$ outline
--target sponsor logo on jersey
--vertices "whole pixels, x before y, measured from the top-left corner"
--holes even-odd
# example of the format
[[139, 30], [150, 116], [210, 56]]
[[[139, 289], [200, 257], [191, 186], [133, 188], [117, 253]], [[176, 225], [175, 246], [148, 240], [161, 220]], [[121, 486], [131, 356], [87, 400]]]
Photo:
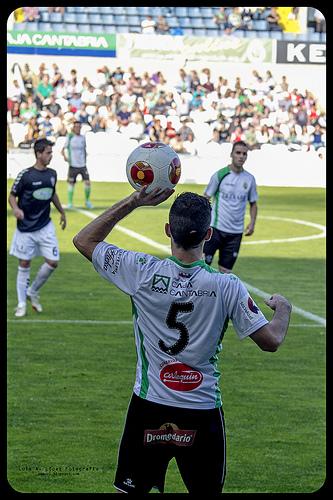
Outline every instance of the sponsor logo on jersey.
[[145, 264], [147, 261], [146, 257], [142, 256], [138, 256], [136, 259], [136, 263], [137, 265], [141, 264]]
[[32, 184], [33, 186], [37, 185], [41, 185], [42, 183], [42, 181], [33, 181]]
[[259, 309], [255, 304], [252, 298], [249, 295], [248, 302], [248, 306], [251, 311], [256, 314], [258, 314], [259, 310]]
[[104, 259], [103, 269], [106, 271], [108, 270], [108, 267], [110, 267], [112, 274], [116, 274], [119, 268], [120, 263], [122, 255], [124, 253], [122, 249], [108, 249], [106, 252]]
[[220, 191], [220, 197], [225, 200], [235, 200], [246, 201], [247, 197], [247, 195], [245, 194], [237, 194]]
[[245, 181], [243, 184], [243, 188], [246, 190], [248, 186], [248, 185]]
[[183, 280], [189, 279], [192, 275], [190, 273], [180, 272], [178, 276], [178, 279]]
[[254, 314], [256, 315], [259, 313], [259, 309], [255, 304], [251, 297], [247, 295], [247, 297], [242, 298], [240, 302], [240, 306], [248, 319], [251, 321], [257, 318], [255, 317]]
[[44, 187], [46, 188], [41, 188], [34, 191], [32, 194], [33, 197], [38, 200], [50, 200], [53, 195], [53, 189], [48, 187]]
[[160, 372], [160, 379], [164, 385], [173, 390], [178, 391], [190, 391], [195, 389], [201, 385], [203, 378], [202, 372], [193, 369], [187, 365], [182, 363], [177, 362], [166, 365]]
[[55, 184], [55, 182], [56, 180], [54, 176], [51, 176], [50, 179], [50, 181], [53, 187]]
[[177, 446], [192, 446], [194, 441], [197, 430], [186, 430], [180, 429], [176, 424], [172, 423], [165, 423], [158, 429], [146, 429], [144, 432], [144, 445], [155, 444], [173, 444]]
[[151, 290], [156, 292], [165, 294], [168, 292], [170, 281], [171, 278], [167, 276], [156, 274], [154, 274], [153, 279]]

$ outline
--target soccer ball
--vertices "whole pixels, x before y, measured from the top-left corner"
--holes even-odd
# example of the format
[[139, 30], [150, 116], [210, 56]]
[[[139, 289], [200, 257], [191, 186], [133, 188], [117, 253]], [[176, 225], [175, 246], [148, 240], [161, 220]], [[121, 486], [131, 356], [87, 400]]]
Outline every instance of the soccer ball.
[[180, 179], [181, 171], [181, 162], [176, 152], [168, 145], [161, 142], [147, 142], [134, 149], [127, 159], [126, 170], [127, 177], [129, 182], [135, 190], [140, 191], [143, 186], [149, 185], [146, 192], [148, 193], [157, 187], [164, 189], [168, 188], [173, 189]]

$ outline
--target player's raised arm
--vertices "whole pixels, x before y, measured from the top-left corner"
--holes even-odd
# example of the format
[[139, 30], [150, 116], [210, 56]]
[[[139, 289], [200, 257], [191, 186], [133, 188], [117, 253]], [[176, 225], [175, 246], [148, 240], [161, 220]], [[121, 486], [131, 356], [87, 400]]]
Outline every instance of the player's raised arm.
[[136, 191], [124, 199], [118, 202], [108, 209], [82, 229], [73, 239], [74, 246], [91, 262], [93, 252], [97, 244], [105, 239], [112, 230], [115, 225], [135, 209], [140, 206], [154, 206], [158, 205], [170, 197], [174, 191], [173, 189], [160, 190], [158, 187], [149, 193], [146, 193], [147, 185], [139, 191]]

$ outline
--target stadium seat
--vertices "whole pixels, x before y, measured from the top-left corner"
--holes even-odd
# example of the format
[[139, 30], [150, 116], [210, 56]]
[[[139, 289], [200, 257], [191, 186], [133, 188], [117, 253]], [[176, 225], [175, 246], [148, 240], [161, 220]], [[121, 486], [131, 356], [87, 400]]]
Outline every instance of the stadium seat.
[[67, 23], [76, 23], [76, 13], [72, 12], [67, 12], [69, 13], [65, 13], [64, 17], [64, 21]]
[[49, 19], [49, 14], [46, 10], [46, 12], [41, 12], [40, 15], [40, 21], [43, 22], [47, 22], [51, 21]]
[[219, 30], [215, 28], [216, 29], [206, 29], [207, 35], [213, 37], [219, 37], [220, 35], [220, 34]]
[[289, 33], [284, 32], [284, 40], [289, 41], [297, 41], [299, 40], [298, 35], [299, 34], [293, 33], [287, 32]]
[[135, 15], [130, 15], [132, 16], [128, 16], [128, 25], [131, 26], [140, 26], [140, 17]]
[[138, 12], [140, 16], [146, 16], [150, 14], [151, 7], [147, 7], [140, 6], [136, 7], [138, 8]]
[[93, 33], [93, 29], [91, 25], [87, 23], [88, 24], [79, 24], [78, 26], [78, 30], [82, 33]]
[[245, 30], [242, 30], [238, 29], [234, 31], [233, 30], [232, 36], [234, 36], [238, 38], [243, 38], [247, 37], [245, 35]]
[[175, 16], [180, 17], [184, 17], [188, 16], [188, 11], [187, 7], [175, 7], [175, 12], [174, 10]]
[[126, 25], [128, 24], [127, 20], [127, 16], [122, 14], [122, 15], [115, 14], [114, 17], [114, 21], [115, 25], [122, 26], [122, 25]]
[[269, 32], [269, 37], [273, 39], [282, 40], [283, 40], [283, 32], [279, 31], [274, 31], [274, 30]]
[[52, 23], [58, 23], [62, 22], [63, 18], [63, 17], [62, 13], [58, 12], [51, 12], [49, 15], [49, 21]]
[[157, 17], [161, 15], [163, 15], [163, 8], [158, 6], [153, 6], [155, 7], [151, 7], [151, 14], [153, 17]]
[[205, 28], [193, 28], [193, 32], [194, 36], [203, 37], [205, 37], [207, 33]]
[[28, 23], [22, 22], [23, 23], [16, 22], [15, 24], [14, 22], [13, 29], [15, 31], [22, 31], [26, 30], [26, 24]]
[[87, 13], [87, 9], [89, 8], [82, 6], [76, 6], [75, 8], [75, 12], [78, 13]]
[[53, 27], [50, 22], [39, 22], [38, 25], [38, 30], [44, 32], [52, 31], [53, 29]]
[[267, 30], [267, 22], [264, 20], [253, 20], [253, 29], [256, 30], [260, 31], [261, 30]]
[[183, 27], [182, 30], [183, 30], [183, 34], [186, 35], [191, 36], [193, 35], [193, 31], [192, 28], [188, 27]]
[[320, 41], [324, 43], [326, 43], [326, 32], [322, 32], [324, 33], [321, 33]]
[[139, 14], [138, 10], [136, 6], [132, 6], [124, 8], [126, 9], [126, 13], [128, 16], [139, 15]]
[[116, 32], [119, 33], [129, 33], [130, 31], [130, 27], [127, 25], [116, 25]]
[[201, 17], [195, 17], [191, 19], [191, 24], [192, 28], [204, 28], [204, 26], [205, 26]]
[[100, 6], [99, 8], [100, 14], [105, 15], [112, 14], [111, 6]]
[[116, 32], [116, 27], [113, 25], [104, 25], [104, 29], [105, 33], [110, 34], [115, 34]]
[[191, 27], [191, 19], [188, 17], [180, 17], [178, 18], [179, 24], [179, 26], [183, 28]]
[[258, 38], [258, 35], [256, 31], [252, 30], [246, 30], [245, 33], [245, 38], [249, 38], [253, 39]]
[[100, 14], [100, 7], [96, 6], [94, 7], [89, 7], [89, 14]]
[[201, 14], [203, 18], [212, 19], [213, 19], [214, 15], [212, 10], [211, 7], [202, 7], [201, 10]]
[[81, 12], [76, 14], [76, 23], [79, 24], [87, 24], [89, 22], [88, 15], [89, 14], [85, 13]]
[[102, 23], [108, 25], [114, 25], [114, 15], [109, 13], [110, 14], [103, 14], [101, 15]]
[[310, 36], [309, 41], [314, 42], [320, 42], [320, 33], [316, 32], [314, 32], [310, 34]]
[[63, 24], [65, 23], [60, 22], [62, 23], [52, 23], [52, 30], [56, 32], [62, 32], [66, 31], [67, 27], [68, 26]]
[[205, 27], [210, 29], [215, 29], [218, 27], [212, 18], [203, 18], [203, 22]]
[[76, 12], [75, 7], [76, 6], [69, 6], [65, 8], [65, 12], [64, 16], [67, 16], [68, 13], [74, 13]]
[[113, 6], [111, 7], [113, 14], [118, 15], [126, 15], [126, 12], [125, 7], [115, 6]]
[[65, 26], [65, 31], [69, 32], [73, 32], [74, 33], [78, 32], [78, 25], [75, 23], [66, 23]]
[[26, 29], [30, 31], [37, 31], [38, 29], [38, 22], [36, 21], [30, 21], [32, 22], [27, 22], [26, 25]]
[[194, 7], [190, 6], [192, 7], [188, 7], [188, 14], [190, 17], [194, 17], [201, 18], [201, 11], [199, 7]]
[[92, 24], [102, 24], [102, 16], [98, 13], [89, 13], [89, 22]]
[[174, 28], [179, 26], [179, 22], [177, 17], [171, 16], [173, 17], [169, 17], [167, 21], [170, 27], [170, 28]]
[[268, 39], [270, 38], [270, 35], [271, 31], [266, 30], [263, 30], [255, 32], [257, 33], [257, 37], [259, 38], [263, 38]]
[[94, 26], [93, 24], [93, 28], [92, 26], [94, 32], [100, 34], [104, 34], [105, 32], [105, 26], [101, 24], [95, 24]]

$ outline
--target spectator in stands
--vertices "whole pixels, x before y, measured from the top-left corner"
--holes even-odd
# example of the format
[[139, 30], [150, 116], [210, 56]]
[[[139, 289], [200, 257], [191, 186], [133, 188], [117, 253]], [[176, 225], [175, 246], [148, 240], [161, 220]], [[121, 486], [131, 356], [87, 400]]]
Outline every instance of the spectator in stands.
[[310, 143], [314, 148], [316, 150], [325, 145], [323, 139], [324, 135], [324, 131], [322, 129], [319, 124], [316, 124], [313, 132], [310, 136]]
[[64, 79], [60, 79], [58, 82], [57, 86], [55, 88], [55, 93], [56, 99], [65, 99], [67, 95], [67, 88], [66, 83]]
[[230, 138], [230, 142], [235, 143], [235, 142], [244, 141], [245, 139], [245, 135], [242, 127], [241, 126], [237, 126], [233, 132], [231, 134]]
[[269, 90], [273, 90], [275, 88], [276, 84], [275, 78], [274, 80], [271, 70], [267, 70], [266, 73], [265, 82]]
[[37, 105], [36, 104], [34, 100], [33, 96], [29, 95], [27, 98], [26, 105], [25, 117], [29, 120], [32, 118], [30, 117], [37, 117], [38, 113]]
[[18, 7], [20, 8], [15, 9], [14, 14], [14, 19], [15, 23], [23, 23], [25, 20], [25, 15], [24, 8], [22, 7]]
[[209, 68], [204, 68], [203, 70], [202, 68], [202, 73], [200, 79], [200, 85], [207, 93], [215, 91], [214, 90], [214, 85], [211, 81], [211, 73]]
[[184, 153], [186, 153], [192, 155], [192, 156], [197, 155], [197, 145], [194, 136], [193, 132], [190, 132], [187, 138], [187, 140], [183, 140], [183, 148]]
[[54, 88], [51, 84], [49, 75], [46, 73], [43, 74], [42, 80], [37, 87], [36, 94], [39, 100], [39, 103], [37, 102], [37, 106], [39, 104], [39, 107], [41, 108], [43, 104], [43, 101], [48, 98], [54, 90]]
[[149, 141], [154, 142], [164, 142], [164, 140], [165, 136], [164, 131], [161, 125], [161, 120], [157, 118], [154, 118], [147, 128], [148, 135], [149, 137]]
[[46, 111], [41, 111], [40, 116], [41, 114], [41, 116], [37, 121], [39, 128], [39, 134], [40, 138], [48, 138], [53, 137], [54, 133], [54, 129], [52, 124], [50, 120], [50, 117]]
[[179, 71], [179, 78], [175, 85], [176, 91], [180, 94], [183, 92], [190, 92], [191, 90], [191, 79], [190, 75], [187, 74], [183, 68], [182, 67]]
[[88, 113], [86, 109], [87, 105], [81, 101], [81, 103], [78, 110], [76, 111], [75, 116], [75, 120], [81, 123], [81, 124], [85, 123], [88, 124], [90, 115]]
[[[43, 110], [44, 108], [47, 110], [50, 117], [62, 116], [61, 108], [60, 104], [56, 102], [56, 100], [55, 93], [51, 93], [47, 103], [46, 106], [43, 106]], [[44, 103], [45, 105], [45, 100]]]
[[218, 126], [220, 137], [222, 143], [226, 142], [230, 142], [230, 133], [227, 127], [227, 122], [223, 120], [221, 120]]
[[49, 13], [56, 12], [61, 12], [59, 13], [64, 14], [65, 12], [65, 7], [61, 6], [63, 7], [48, 7], [48, 11]]
[[68, 99], [69, 104], [69, 108], [71, 112], [75, 113], [81, 109], [81, 105], [83, 104], [82, 100], [81, 95], [79, 92], [75, 92], [69, 100]]
[[215, 14], [213, 19], [216, 25], [222, 29], [223, 30], [224, 30], [228, 22], [228, 16], [226, 12], [225, 7], [219, 7], [219, 11]]
[[56, 87], [61, 79], [63, 78], [62, 74], [57, 64], [53, 62], [50, 77], [50, 81], [54, 88], [55, 87]]
[[37, 118], [38, 117], [34, 116], [29, 119], [27, 126], [27, 131], [24, 140], [24, 144], [29, 144], [32, 148], [34, 143], [39, 137], [39, 127], [37, 122]]
[[183, 141], [180, 134], [179, 133], [175, 133], [177, 134], [171, 139], [169, 143], [170, 145], [174, 150], [176, 152], [182, 154], [180, 153], [185, 153], [185, 150]]
[[231, 12], [228, 17], [227, 25], [224, 27], [229, 28], [233, 31], [242, 27], [242, 18], [241, 13], [239, 7], [233, 7]]
[[153, 34], [155, 33], [156, 23], [151, 15], [147, 15], [145, 19], [141, 22], [141, 30], [142, 34]]
[[314, 12], [315, 28], [315, 32], [324, 33], [322, 32], [326, 33], [326, 20], [322, 12], [317, 9], [316, 8]]
[[34, 87], [36, 87], [37, 83], [37, 76], [30, 68], [29, 64], [28, 63], [24, 64], [23, 69], [21, 73], [25, 88], [27, 92], [27, 95], [33, 95], [34, 91]]
[[303, 150], [308, 151], [310, 148], [311, 141], [311, 137], [308, 131], [308, 129], [306, 125], [305, 124], [302, 128], [301, 126], [300, 140], [303, 147]]
[[287, 81], [287, 77], [284, 75], [283, 74], [282, 79], [280, 85], [281, 91], [284, 92], [288, 92], [289, 84]]
[[221, 144], [222, 142], [219, 129], [216, 127], [215, 127], [212, 132], [212, 136], [207, 142], [207, 144], [215, 143], [217, 144]]
[[253, 28], [253, 15], [251, 9], [247, 7], [242, 7], [241, 9], [240, 7], [241, 17], [241, 24], [240, 28], [245, 31], [254, 29]]
[[182, 139], [184, 142], [188, 140], [190, 134], [193, 134], [193, 132], [191, 128], [187, 124], [187, 117], [184, 117], [179, 120], [183, 123], [182, 124], [181, 126], [178, 130], [179, 135], [180, 134]]
[[20, 103], [23, 100], [24, 96], [24, 92], [22, 88], [17, 79], [12, 80], [12, 85], [9, 86], [7, 93], [7, 97], [12, 101], [16, 101]]
[[280, 129], [280, 125], [278, 124], [276, 124], [273, 128], [273, 132], [270, 143], [271, 142], [273, 144], [285, 144], [285, 139], [284, 135]]
[[165, 17], [163, 15], [159, 15], [161, 16], [158, 16], [156, 26], [156, 34], [165, 34], [169, 33], [169, 30], [170, 28]]
[[38, 7], [34, 7], [30, 6], [31, 7], [23, 7], [25, 18], [24, 20], [27, 22], [33, 22], [39, 20], [40, 16]]
[[244, 135], [245, 139], [244, 139], [248, 146], [250, 150], [256, 149], [257, 145], [256, 131], [254, 126], [251, 124], [249, 124], [247, 129], [245, 130]]
[[[289, 132], [288, 143], [290, 147], [289, 149], [299, 149], [300, 145], [301, 145], [301, 141], [299, 137], [299, 134], [297, 134], [296, 128], [293, 124], [290, 128]], [[297, 146], [298, 147], [293, 147], [293, 146]]]
[[272, 133], [270, 133], [270, 131], [267, 125], [263, 125], [260, 129], [256, 131], [256, 139], [258, 144], [260, 145], [269, 143], [271, 138]]
[[270, 31], [281, 31], [282, 29], [280, 23], [280, 16], [278, 12], [277, 11], [277, 7], [271, 7], [271, 9], [269, 13], [266, 18], [267, 25], [267, 29]]
[[308, 116], [306, 108], [306, 105], [303, 103], [299, 103], [296, 107], [297, 111], [295, 115], [295, 119], [296, 123], [297, 124], [302, 127], [306, 126], [308, 123]]

